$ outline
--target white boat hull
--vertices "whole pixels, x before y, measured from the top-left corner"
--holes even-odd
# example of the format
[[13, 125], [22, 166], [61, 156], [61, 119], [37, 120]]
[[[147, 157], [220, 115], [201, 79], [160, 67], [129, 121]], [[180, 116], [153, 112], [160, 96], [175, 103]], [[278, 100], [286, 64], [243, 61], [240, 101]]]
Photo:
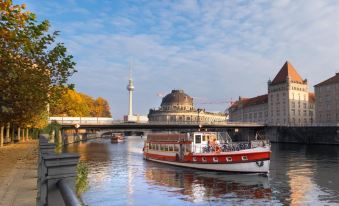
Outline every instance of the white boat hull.
[[150, 158], [145, 159], [150, 160], [156, 162], [168, 164], [178, 166], [191, 168], [207, 170], [221, 171], [228, 172], [232, 172], [253, 173], [268, 173], [269, 171], [270, 160], [266, 160], [255, 162], [234, 163], [230, 164], [201, 164], [193, 163], [175, 162], [159, 160]]

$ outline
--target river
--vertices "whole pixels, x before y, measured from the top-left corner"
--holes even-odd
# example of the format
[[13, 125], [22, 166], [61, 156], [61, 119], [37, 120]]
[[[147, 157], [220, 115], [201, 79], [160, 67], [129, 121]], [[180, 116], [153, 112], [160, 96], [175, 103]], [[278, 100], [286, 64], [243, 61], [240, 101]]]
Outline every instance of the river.
[[145, 205], [149, 206], [156, 205], [167, 206], [178, 205], [339, 205], [339, 147], [328, 145], [272, 144], [272, 152], [270, 172], [267, 177], [250, 174], [233, 174], [217, 172], [210, 172], [171, 166], [144, 160], [142, 156], [143, 139], [139, 136], [131, 136], [123, 143], [111, 144], [109, 140], [99, 139], [88, 142], [70, 145], [65, 148], [65, 152], [76, 152], [80, 154], [80, 158], [89, 166], [89, 189], [81, 195], [83, 200], [87, 205], [123, 205], [138, 206]]

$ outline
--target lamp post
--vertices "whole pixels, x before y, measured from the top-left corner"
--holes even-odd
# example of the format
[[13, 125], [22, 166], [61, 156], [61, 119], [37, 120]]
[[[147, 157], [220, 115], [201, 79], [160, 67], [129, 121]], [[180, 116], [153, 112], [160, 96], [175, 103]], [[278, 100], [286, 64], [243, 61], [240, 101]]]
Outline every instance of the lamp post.
[[199, 108], [197, 109], [198, 115], [197, 119], [198, 117], [197, 122], [199, 126], [199, 131], [201, 127], [200, 122], [200, 112], [203, 110]]

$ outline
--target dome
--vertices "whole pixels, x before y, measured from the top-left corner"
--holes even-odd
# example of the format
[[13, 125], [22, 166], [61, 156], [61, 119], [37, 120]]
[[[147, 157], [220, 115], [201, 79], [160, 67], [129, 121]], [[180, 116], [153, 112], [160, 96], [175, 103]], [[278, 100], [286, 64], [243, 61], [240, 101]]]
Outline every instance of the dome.
[[169, 94], [168, 94], [162, 99], [161, 108], [165, 110], [176, 109], [188, 110], [192, 110], [193, 108], [193, 98], [186, 94], [185, 94], [183, 90], [171, 90], [173, 91]]

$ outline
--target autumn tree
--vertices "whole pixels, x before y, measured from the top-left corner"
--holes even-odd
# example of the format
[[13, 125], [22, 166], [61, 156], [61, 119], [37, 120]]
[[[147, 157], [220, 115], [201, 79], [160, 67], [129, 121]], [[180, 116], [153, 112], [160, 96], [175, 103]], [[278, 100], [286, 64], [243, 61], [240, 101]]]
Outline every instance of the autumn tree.
[[63, 94], [68, 78], [76, 71], [74, 68], [75, 64], [72, 56], [67, 54], [67, 51], [63, 44], [56, 42], [57, 32], [49, 32], [50, 25], [48, 21], [37, 22], [35, 14], [25, 10], [25, 5], [13, 5], [11, 0], [0, 0], [0, 92], [0, 124], [11, 123], [24, 126], [26, 125], [41, 126], [46, 123], [47, 111], [47, 105], [54, 102]]
[[75, 90], [68, 89], [68, 91], [61, 96], [60, 101], [56, 104], [52, 104], [50, 109], [52, 116], [64, 116], [87, 117], [111, 117], [110, 108], [108, 102], [104, 99], [100, 97], [95, 100], [91, 97], [85, 94], [76, 92]]
[[108, 103], [107, 100], [103, 99], [102, 97], [98, 97], [94, 102], [94, 112], [96, 112], [92, 115], [98, 117], [111, 117], [110, 108]]

